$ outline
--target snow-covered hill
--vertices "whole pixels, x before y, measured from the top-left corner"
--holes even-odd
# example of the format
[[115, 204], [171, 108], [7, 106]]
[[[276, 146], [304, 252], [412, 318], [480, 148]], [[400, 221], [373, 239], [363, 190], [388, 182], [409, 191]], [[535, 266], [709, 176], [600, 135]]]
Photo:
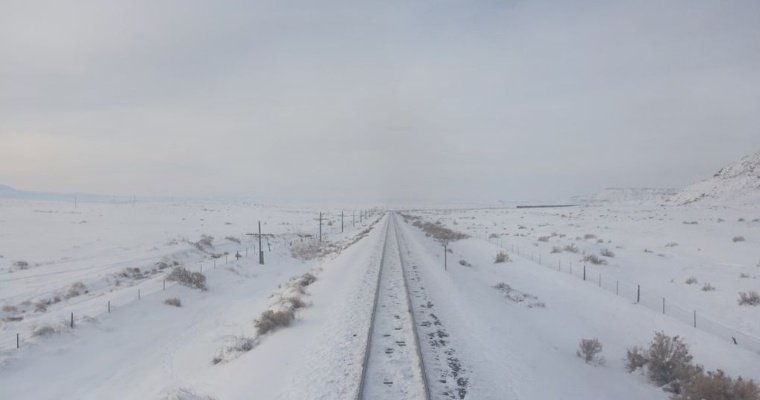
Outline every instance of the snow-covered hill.
[[724, 201], [737, 201], [744, 202], [760, 200], [760, 152], [746, 156], [720, 170], [712, 177], [686, 187], [678, 193], [670, 197], [667, 202], [671, 204], [684, 205], [708, 199]]

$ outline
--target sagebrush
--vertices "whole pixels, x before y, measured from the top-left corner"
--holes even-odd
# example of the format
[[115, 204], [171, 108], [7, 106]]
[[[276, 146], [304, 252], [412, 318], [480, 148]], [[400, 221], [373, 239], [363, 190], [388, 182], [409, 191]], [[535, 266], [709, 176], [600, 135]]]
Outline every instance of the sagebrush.
[[591, 339], [582, 339], [579, 344], [579, 348], [576, 353], [577, 356], [583, 358], [586, 363], [590, 363], [594, 362], [599, 363], [603, 363], [603, 358], [599, 355], [602, 351], [603, 347], [600, 341], [596, 337]]
[[199, 272], [192, 272], [182, 267], [175, 267], [166, 278], [169, 281], [175, 281], [184, 286], [199, 289], [204, 291], [207, 290], [205, 275]]
[[259, 334], [262, 335], [277, 328], [289, 326], [295, 317], [293, 310], [280, 310], [276, 311], [272, 310], [267, 310], [263, 312], [254, 324]]

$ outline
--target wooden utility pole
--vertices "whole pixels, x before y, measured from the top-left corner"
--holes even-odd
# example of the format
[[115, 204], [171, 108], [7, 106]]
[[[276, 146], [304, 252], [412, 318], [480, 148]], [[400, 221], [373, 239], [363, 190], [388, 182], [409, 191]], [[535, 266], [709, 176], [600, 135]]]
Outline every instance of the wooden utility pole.
[[447, 243], [444, 243], [443, 248], [444, 246], [444, 270], [447, 271]]
[[258, 232], [259, 252], [259, 264], [262, 265], [264, 264], [264, 255], [262, 245], [261, 223], [262, 222], [258, 221]]

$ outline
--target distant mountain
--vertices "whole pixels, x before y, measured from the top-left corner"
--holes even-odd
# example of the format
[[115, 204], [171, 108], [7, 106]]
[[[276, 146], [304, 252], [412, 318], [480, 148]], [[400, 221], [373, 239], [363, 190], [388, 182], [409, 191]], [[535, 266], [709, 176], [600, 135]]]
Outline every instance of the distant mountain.
[[75, 198], [80, 202], [105, 203], [124, 203], [131, 202], [134, 198], [126, 196], [114, 196], [80, 193], [56, 193], [18, 190], [10, 186], [4, 184], [0, 184], [0, 199], [30, 200], [43, 201], [60, 201], [73, 202]]
[[602, 191], [591, 196], [588, 201], [592, 203], [611, 203], [638, 202], [661, 201], [677, 193], [677, 189], [665, 188], [607, 188]]
[[760, 152], [744, 157], [733, 163], [728, 165], [721, 169], [711, 177], [700, 182], [688, 186], [666, 200], [671, 204], [683, 205], [711, 199], [723, 201], [745, 201], [752, 202], [760, 200]]

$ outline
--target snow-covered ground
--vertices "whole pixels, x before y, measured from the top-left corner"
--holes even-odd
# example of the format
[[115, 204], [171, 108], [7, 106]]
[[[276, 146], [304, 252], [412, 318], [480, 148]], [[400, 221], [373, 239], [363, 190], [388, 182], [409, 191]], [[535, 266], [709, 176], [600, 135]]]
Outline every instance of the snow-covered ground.
[[[340, 210], [326, 210], [322, 245], [317, 245], [319, 209], [216, 202], [110, 204], [41, 202], [0, 200], [0, 306], [0, 399], [248, 399], [354, 399], [358, 393], [383, 249], [401, 252], [401, 264], [388, 264], [397, 278], [386, 289], [400, 291], [399, 271], [407, 279], [414, 321], [397, 312], [398, 320], [416, 323], [432, 399], [503, 399], [668, 398], [667, 394], [649, 383], [642, 375], [626, 373], [623, 360], [627, 347], [647, 344], [657, 330], [685, 338], [699, 364], [737, 376], [760, 379], [760, 353], [744, 342], [747, 337], [760, 337], [760, 307], [737, 305], [738, 292], [760, 291], [760, 208], [750, 205], [720, 206], [699, 202], [684, 207], [652, 203], [600, 203], [582, 207], [522, 209], [415, 210], [402, 212], [471, 236], [450, 243], [446, 269], [441, 244], [397, 215], [378, 212], [353, 224], [351, 211], [345, 212], [345, 231], [340, 233]], [[280, 310], [294, 295], [302, 301], [290, 326], [259, 335], [254, 321], [266, 310]], [[208, 291], [190, 288], [163, 279], [177, 265], [206, 275]], [[606, 364], [588, 365], [575, 355], [580, 339], [597, 337], [602, 343]], [[715, 330], [711, 322], [744, 333], [738, 346]], [[255, 231], [261, 219], [266, 265], [258, 265]], [[582, 280], [583, 256], [592, 254], [607, 262], [603, 266], [586, 262], [587, 280]], [[509, 253], [510, 262], [493, 263], [499, 251]], [[180, 299], [181, 308], [163, 303], [170, 298]], [[639, 305], [632, 285], [642, 285]], [[299, 284], [307, 272], [317, 280]], [[667, 299], [665, 314], [658, 308], [663, 297]], [[398, 235], [385, 235], [389, 227], [395, 225]], [[689, 323], [696, 309], [698, 328]], [[702, 290], [708, 282], [715, 290]]]
[[[268, 307], [279, 286], [294, 276], [317, 267], [323, 260], [298, 257], [320, 249], [315, 243], [319, 234], [319, 212], [324, 210], [322, 232], [325, 245], [321, 247], [328, 257], [353, 242], [373, 221], [356, 215], [355, 224], [350, 209], [345, 212], [342, 234], [340, 211], [221, 203], [193, 203], [79, 204], [76, 208], [66, 203], [4, 200], [0, 203], [0, 307], [0, 398], [103, 398], [110, 391], [123, 391], [121, 398], [153, 398], [188, 380], [187, 367], [206, 366], [224, 344], [253, 329], [252, 320]], [[207, 276], [208, 292], [185, 288], [165, 278], [176, 265]], [[262, 225], [265, 266], [258, 265], [256, 232], [258, 220]], [[39, 386], [33, 375], [61, 376], [55, 385]], [[180, 298], [183, 307], [176, 308], [162, 304], [167, 298]], [[186, 349], [188, 359], [177, 359]], [[72, 313], [75, 329], [70, 327]]]
[[[596, 288], [588, 283], [567, 274], [559, 273], [527, 259], [515, 256], [511, 262], [494, 263], [494, 256], [503, 249], [493, 240], [477, 237], [451, 243], [447, 269], [444, 270], [443, 250], [440, 244], [427, 237], [419, 229], [406, 225], [403, 230], [406, 245], [415, 263], [432, 312], [448, 332], [446, 338], [454, 349], [469, 381], [467, 398], [509, 399], [667, 398], [667, 394], [645, 382], [641, 376], [626, 373], [623, 364], [626, 347], [648, 343], [656, 330], [684, 337], [695, 355], [696, 361], [711, 369], [720, 368], [729, 373], [757, 379], [760, 375], [760, 354], [742, 348], [655, 311], [636, 305], [630, 300]], [[607, 361], [603, 366], [586, 365], [575, 356], [581, 338], [598, 338], [604, 346], [603, 355]], [[489, 211], [437, 214], [438, 219], [456, 218], [456, 226], [463, 231], [476, 220], [468, 218], [479, 214], [493, 220], [499, 215], [525, 215], [522, 211]], [[495, 288], [500, 282], [509, 286], [503, 289]], [[516, 217], [524, 223], [528, 219]]]
[[[539, 261], [548, 267], [581, 276], [585, 264], [588, 280], [598, 283], [600, 273], [603, 287], [614, 291], [617, 284], [622, 294], [635, 298], [636, 286], [641, 284], [641, 301], [657, 309], [661, 308], [662, 297], [666, 297], [666, 313], [686, 313], [686, 320], [691, 322], [696, 309], [698, 322], [710, 320], [760, 338], [760, 308], [738, 305], [739, 292], [760, 291], [760, 208], [738, 208], [697, 206], [683, 207], [641, 206], [609, 206], [585, 207], [425, 212], [419, 214], [476, 238], [501, 245], [516, 258], [518, 254]], [[583, 260], [588, 255], [595, 255], [604, 265]]]

